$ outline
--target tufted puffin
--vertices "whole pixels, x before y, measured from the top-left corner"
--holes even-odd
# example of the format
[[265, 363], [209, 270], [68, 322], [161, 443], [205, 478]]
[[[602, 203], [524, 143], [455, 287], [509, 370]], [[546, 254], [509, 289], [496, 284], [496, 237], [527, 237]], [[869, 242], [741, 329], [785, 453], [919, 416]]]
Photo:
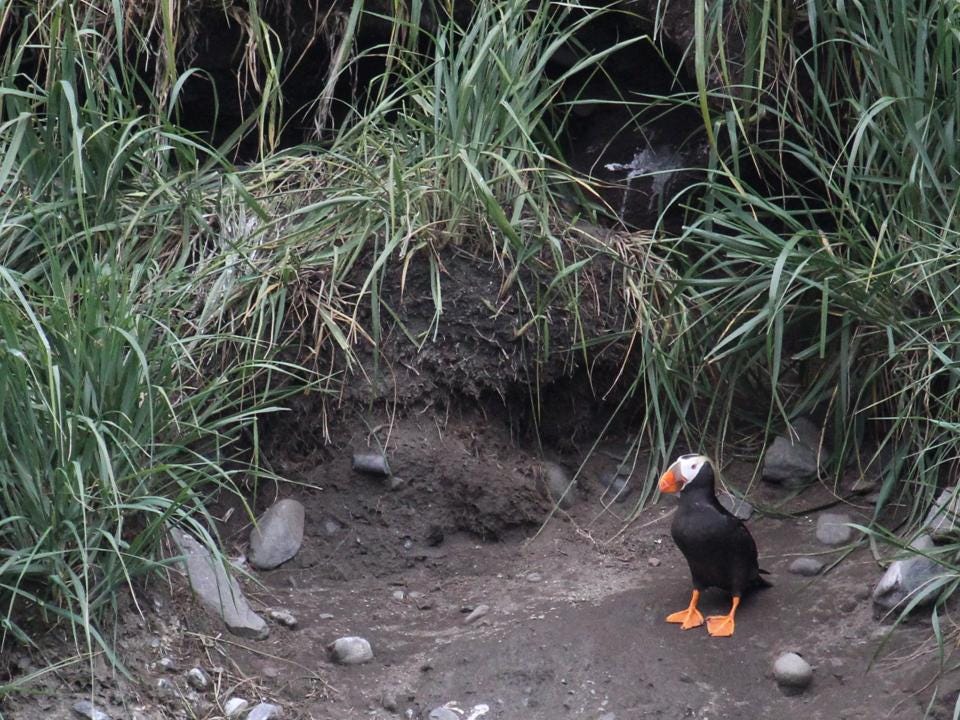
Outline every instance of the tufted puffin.
[[714, 473], [708, 458], [702, 455], [690, 454], [681, 456], [660, 478], [659, 490], [666, 493], [679, 493], [679, 504], [671, 529], [672, 537], [688, 562], [694, 588], [689, 605], [685, 610], [671, 614], [665, 619], [671, 623], [680, 623], [683, 630], [701, 626], [705, 620], [697, 608], [700, 592], [709, 587], [718, 587], [732, 594], [732, 607], [727, 615], [707, 617], [708, 634], [718, 637], [732, 637], [735, 628], [734, 617], [743, 594], [753, 589], [772, 586], [761, 575], [756, 544], [743, 522], [726, 510], [716, 499], [714, 487]]

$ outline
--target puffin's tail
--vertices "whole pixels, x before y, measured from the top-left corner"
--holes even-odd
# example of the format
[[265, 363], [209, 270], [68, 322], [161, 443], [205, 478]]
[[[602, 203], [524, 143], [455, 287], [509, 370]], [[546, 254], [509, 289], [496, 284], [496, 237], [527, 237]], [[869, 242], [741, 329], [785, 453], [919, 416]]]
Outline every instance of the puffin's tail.
[[759, 569], [758, 574], [755, 578], [752, 585], [752, 589], [764, 589], [773, 587], [773, 584], [762, 576], [771, 574], [763, 569]]

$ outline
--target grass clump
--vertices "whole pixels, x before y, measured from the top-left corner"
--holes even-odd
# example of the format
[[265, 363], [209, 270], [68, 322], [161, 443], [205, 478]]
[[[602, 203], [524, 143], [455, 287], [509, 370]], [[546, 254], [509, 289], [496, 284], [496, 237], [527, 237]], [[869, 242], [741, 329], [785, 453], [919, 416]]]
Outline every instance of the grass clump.
[[[78, 657], [113, 651], [102, 624], [122, 588], [139, 589], [144, 575], [159, 569], [158, 546], [168, 524], [181, 524], [208, 538], [214, 529], [206, 510], [211, 498], [223, 490], [234, 492], [265, 474], [257, 455], [259, 418], [293, 390], [312, 386], [320, 376], [279, 360], [281, 329], [262, 320], [272, 309], [253, 256], [265, 243], [264, 234], [238, 231], [269, 215], [223, 155], [176, 125], [168, 112], [174, 87], [162, 103], [136, 75], [136, 64], [118, 62], [127, 50], [104, 18], [124, 19], [118, 5], [103, 16], [90, 6], [13, 4], [1, 12], [5, 35], [16, 35], [2, 58], [0, 145], [0, 370], [0, 651], [38, 641], [50, 624], [61, 624], [74, 639]], [[254, 294], [263, 298], [263, 317], [243, 301]], [[273, 272], [284, 273], [285, 264], [276, 261]]]

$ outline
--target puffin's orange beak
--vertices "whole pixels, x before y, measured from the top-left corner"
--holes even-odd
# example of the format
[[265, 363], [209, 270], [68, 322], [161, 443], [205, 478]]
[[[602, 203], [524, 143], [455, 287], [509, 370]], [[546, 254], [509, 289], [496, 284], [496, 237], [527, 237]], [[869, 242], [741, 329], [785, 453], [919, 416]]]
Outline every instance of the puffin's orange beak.
[[663, 493], [673, 493], [678, 492], [681, 488], [676, 476], [675, 470], [671, 466], [661, 477], [659, 481], [659, 490]]

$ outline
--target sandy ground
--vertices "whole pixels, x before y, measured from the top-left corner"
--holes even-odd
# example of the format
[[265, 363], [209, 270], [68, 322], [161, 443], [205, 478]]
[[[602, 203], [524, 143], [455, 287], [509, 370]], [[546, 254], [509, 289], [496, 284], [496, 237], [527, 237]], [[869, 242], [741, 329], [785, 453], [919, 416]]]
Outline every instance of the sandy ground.
[[[955, 671], [942, 676], [928, 618], [900, 626], [880, 649], [890, 627], [875, 620], [869, 594], [881, 571], [864, 545], [825, 575], [809, 579], [786, 572], [796, 556], [819, 552], [826, 561], [841, 557], [815, 539], [816, 513], [781, 519], [756, 515], [749, 523], [775, 587], [753, 595], [742, 605], [733, 639], [710, 638], [704, 628], [684, 631], [663, 621], [668, 613], [686, 607], [690, 589], [687, 567], [668, 534], [674, 498], [666, 498], [640, 513], [622, 533], [632, 501], [606, 506], [598, 478], [612, 466], [611, 453], [597, 453], [585, 469], [575, 506], [540, 528], [548, 506], [538, 486], [535, 455], [515, 446], [506, 430], [489, 425], [478, 433], [475, 420], [451, 421], [443, 428], [424, 418], [410, 418], [392, 427], [388, 453], [399, 487], [352, 472], [349, 459], [367, 435], [350, 436], [321, 456], [287, 464], [284, 469], [295, 484], [260, 489], [259, 511], [280, 495], [297, 498], [306, 505], [307, 534], [299, 556], [276, 570], [257, 574], [263, 586], [245, 586], [256, 608], [287, 608], [300, 621], [294, 630], [274, 625], [267, 641], [233, 638], [195, 609], [175, 578], [172, 588], [151, 587], [141, 620], [129, 610], [120, 635], [135, 681], [98, 681], [97, 693], [115, 708], [112, 717], [171, 717], [218, 718], [228, 695], [280, 703], [287, 719], [426, 718], [433, 709], [451, 702], [463, 718], [543, 720], [559, 719], [724, 718], [918, 718], [951, 718], [960, 678]], [[49, 681], [37, 698], [8, 701], [6, 718], [69, 718], [69, 704], [86, 692], [82, 672], [58, 684]], [[784, 651], [797, 651], [815, 667], [813, 685], [800, 695], [785, 695], [772, 678], [772, 662]], [[331, 663], [324, 646], [344, 634], [368, 638], [376, 656], [368, 664], [346, 667]], [[214, 677], [214, 688], [192, 695], [181, 672], [197, 664]], [[226, 527], [230, 553], [242, 554], [249, 529], [237, 512]], [[705, 614], [726, 612], [729, 600], [721, 593], [707, 593], [701, 605]], [[793, 501], [792, 507], [813, 507], [831, 499], [816, 487]], [[776, 500], [783, 491], [758, 485], [750, 496], [761, 505]], [[726, 479], [735, 487], [746, 483], [749, 465], [727, 468]], [[956, 645], [956, 629], [943, 618], [948, 650]], [[467, 613], [483, 604], [490, 609], [480, 618], [467, 624]], [[174, 673], [156, 663], [164, 656], [176, 660]], [[165, 691], [156, 689], [159, 678], [169, 679]]]

